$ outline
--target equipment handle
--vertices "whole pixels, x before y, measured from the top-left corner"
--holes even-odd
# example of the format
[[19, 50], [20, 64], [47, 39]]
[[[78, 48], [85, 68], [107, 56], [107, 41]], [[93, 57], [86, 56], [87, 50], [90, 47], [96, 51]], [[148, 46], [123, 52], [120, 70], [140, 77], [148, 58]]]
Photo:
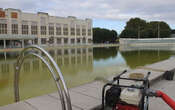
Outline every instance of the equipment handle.
[[128, 70], [124, 70], [124, 71], [115, 77], [114, 76], [113, 81], [115, 81], [119, 79], [121, 75], [125, 74], [127, 71]]
[[148, 72], [146, 77], [143, 79], [148, 80], [149, 76], [150, 76], [151, 72]]

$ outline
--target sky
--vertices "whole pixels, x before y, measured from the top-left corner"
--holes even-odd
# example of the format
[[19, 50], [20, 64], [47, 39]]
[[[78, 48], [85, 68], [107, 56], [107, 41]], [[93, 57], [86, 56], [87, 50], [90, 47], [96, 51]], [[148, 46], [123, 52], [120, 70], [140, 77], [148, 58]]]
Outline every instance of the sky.
[[98, 27], [111, 29], [115, 30], [119, 33], [123, 30], [126, 23], [130, 18], [139, 17], [144, 19], [148, 21], [156, 20], [159, 21], [164, 21], [168, 23], [172, 29], [175, 29], [175, 0], [0, 0], [0, 8], [15, 8], [20, 9], [25, 12], [29, 12], [34, 13], [41, 11], [42, 12], [46, 12], [53, 16], [60, 16], [64, 17], [71, 16], [75, 16], [82, 19], [89, 18], [93, 19], [93, 27]]

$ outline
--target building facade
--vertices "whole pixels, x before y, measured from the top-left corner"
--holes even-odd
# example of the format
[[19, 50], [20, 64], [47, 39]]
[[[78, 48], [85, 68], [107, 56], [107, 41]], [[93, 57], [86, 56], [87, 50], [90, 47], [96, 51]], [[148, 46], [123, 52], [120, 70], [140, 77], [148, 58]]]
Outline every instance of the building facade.
[[0, 9], [0, 47], [3, 48], [19, 47], [23, 47], [26, 45], [34, 44], [41, 45], [62, 45], [87, 44], [92, 43], [92, 21], [91, 19], [87, 19], [83, 20], [72, 16], [65, 17], [51, 16], [50, 17], [48, 13], [40, 12], [36, 13], [38, 14], [28, 13], [22, 12], [21, 10], [8, 8], [9, 9]]

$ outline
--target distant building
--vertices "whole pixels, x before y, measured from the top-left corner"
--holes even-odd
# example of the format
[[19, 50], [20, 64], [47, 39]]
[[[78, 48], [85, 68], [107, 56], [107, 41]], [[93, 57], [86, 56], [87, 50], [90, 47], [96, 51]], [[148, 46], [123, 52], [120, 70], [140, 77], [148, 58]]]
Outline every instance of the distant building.
[[4, 9], [0, 8], [0, 48], [8, 48], [19, 47], [23, 47], [30, 44], [45, 45], [54, 45], [75, 44], [87, 44], [92, 42], [92, 21], [91, 19], [87, 19], [83, 20], [72, 16], [68, 16], [66, 19], [65, 17], [51, 16], [50, 17], [48, 13], [40, 12], [36, 13], [38, 14], [28, 13], [22, 12], [21, 10], [17, 9], [10, 9], [12, 8]]

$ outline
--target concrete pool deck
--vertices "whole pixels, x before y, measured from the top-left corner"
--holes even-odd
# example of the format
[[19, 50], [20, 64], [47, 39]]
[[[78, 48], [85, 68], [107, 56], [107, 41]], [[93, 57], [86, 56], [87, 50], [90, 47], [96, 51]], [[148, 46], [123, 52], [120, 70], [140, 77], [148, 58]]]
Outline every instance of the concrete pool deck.
[[[91, 110], [95, 107], [100, 105], [101, 103], [101, 93], [104, 82], [100, 81], [95, 81], [90, 83], [73, 88], [69, 89], [71, 99], [72, 103], [73, 110]], [[1, 106], [0, 109], [1, 110], [61, 110], [61, 105], [59, 99], [58, 93], [56, 91], [55, 93], [47, 94], [43, 96], [40, 96], [25, 100], [17, 103], [11, 104], [5, 106]], [[164, 74], [164, 71], [169, 70], [173, 70], [175, 67], [175, 58], [171, 58], [167, 60], [166, 60], [142, 67], [137, 68], [133, 70], [129, 70], [128, 73], [126, 73], [125, 77], [129, 75], [129, 73], [141, 73], [139, 72], [146, 74], [149, 72], [151, 72], [149, 79], [150, 80], [152, 84]], [[170, 81], [172, 82], [166, 81], [162, 81], [154, 84], [152, 87], [156, 89], [160, 89], [164, 91], [165, 89], [166, 93], [167, 93], [174, 98], [175, 98], [175, 95], [173, 91], [175, 91], [175, 85], [173, 88], [173, 83], [175, 83], [175, 81]], [[168, 107], [161, 99], [157, 99], [151, 98], [150, 103], [150, 110], [171, 110]]]

